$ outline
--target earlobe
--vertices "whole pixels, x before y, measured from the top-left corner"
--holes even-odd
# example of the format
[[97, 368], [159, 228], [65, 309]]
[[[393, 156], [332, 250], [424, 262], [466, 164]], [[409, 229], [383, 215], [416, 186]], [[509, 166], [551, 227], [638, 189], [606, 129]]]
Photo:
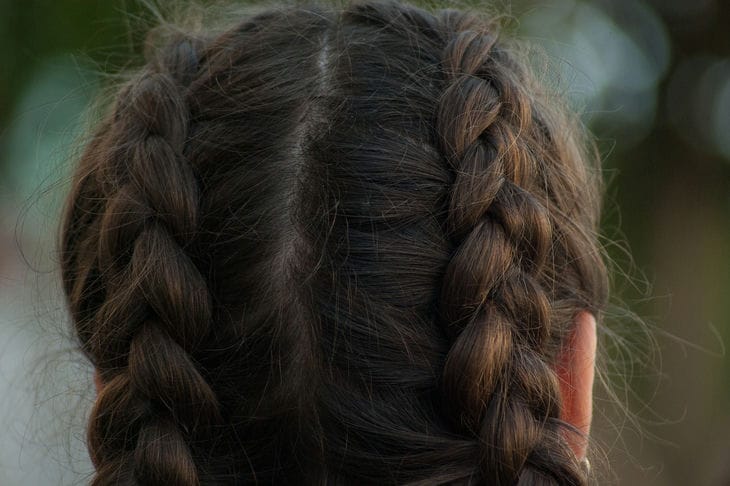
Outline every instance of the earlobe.
[[579, 459], [585, 458], [588, 444], [587, 440], [590, 430], [592, 415], [593, 386], [595, 374], [595, 365], [597, 341], [595, 317], [591, 313], [583, 311], [576, 315], [572, 332], [564, 344], [559, 356], [556, 368], [559, 380], [562, 399], [562, 420], [573, 425], [582, 433], [583, 437], [573, 433], [566, 434], [566, 439]]

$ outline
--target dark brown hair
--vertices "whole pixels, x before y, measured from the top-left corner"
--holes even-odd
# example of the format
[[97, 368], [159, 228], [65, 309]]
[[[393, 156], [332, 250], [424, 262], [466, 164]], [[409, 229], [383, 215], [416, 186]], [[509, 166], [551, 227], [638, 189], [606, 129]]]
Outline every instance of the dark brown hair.
[[107, 115], [100, 120], [78, 163], [60, 236], [63, 280], [78, 338], [103, 383], [90, 416], [87, 441], [96, 470], [94, 485], [301, 484], [406, 484], [583, 485], [587, 479], [565, 438], [572, 428], [562, 421], [555, 359], [578, 311], [588, 310], [599, 316], [607, 298], [606, 271], [596, 237], [601, 185], [595, 158], [587, 156], [581, 128], [572, 115], [533, 77], [517, 45], [499, 36], [497, 23], [477, 14], [454, 10], [428, 11], [396, 2], [358, 2], [339, 8], [318, 6], [269, 8], [221, 32], [177, 32], [148, 53], [149, 61], [120, 88]]

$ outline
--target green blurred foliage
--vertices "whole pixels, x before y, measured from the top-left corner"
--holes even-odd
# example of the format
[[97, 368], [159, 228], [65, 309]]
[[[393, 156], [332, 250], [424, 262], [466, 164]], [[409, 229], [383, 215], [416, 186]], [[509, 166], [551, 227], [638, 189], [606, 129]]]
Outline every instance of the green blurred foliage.
[[103, 67], [111, 59], [118, 59], [129, 52], [126, 12], [134, 14], [142, 10], [137, 2], [91, 0], [54, 1], [46, 0], [1, 0], [0, 5], [0, 54], [3, 68], [0, 72], [0, 126], [5, 126], [13, 111], [14, 103], [32, 77], [33, 69], [47, 58], [62, 54], [72, 53], [90, 57]]

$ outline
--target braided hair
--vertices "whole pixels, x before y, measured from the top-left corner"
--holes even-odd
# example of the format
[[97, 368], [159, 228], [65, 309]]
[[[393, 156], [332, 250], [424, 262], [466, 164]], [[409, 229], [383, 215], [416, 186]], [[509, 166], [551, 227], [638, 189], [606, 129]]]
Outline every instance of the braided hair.
[[555, 364], [577, 313], [586, 309], [599, 316], [607, 297], [606, 270], [596, 238], [601, 187], [598, 169], [586, 154], [580, 126], [533, 76], [517, 45], [501, 36], [496, 22], [479, 14], [456, 10], [428, 11], [398, 2], [361, 1], [339, 8], [319, 6], [273, 7], [217, 32], [182, 32], [177, 28], [117, 92], [78, 161], [61, 228], [60, 247], [64, 289], [78, 339], [102, 382], [88, 424], [88, 447], [96, 470], [93, 485], [336, 484], [403, 484], [584, 485], [589, 480], [569, 446]]

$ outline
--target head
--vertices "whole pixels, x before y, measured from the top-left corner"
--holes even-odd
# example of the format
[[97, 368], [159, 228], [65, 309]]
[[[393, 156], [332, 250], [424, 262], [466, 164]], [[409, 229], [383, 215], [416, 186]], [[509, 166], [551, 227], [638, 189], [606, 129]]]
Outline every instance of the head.
[[79, 159], [59, 236], [64, 287], [78, 340], [98, 373], [98, 392], [88, 426], [88, 445], [96, 470], [93, 484], [500, 484], [586, 484], [581, 464], [588, 425], [595, 327], [606, 299], [606, 271], [596, 237], [601, 187], [596, 160], [588, 155], [580, 126], [553, 94], [535, 80], [518, 45], [500, 36], [497, 23], [481, 15], [454, 10], [428, 12], [405, 4], [361, 2], [343, 7], [281, 7], [245, 17], [223, 31], [176, 32], [147, 53], [147, 63], [121, 85]]

